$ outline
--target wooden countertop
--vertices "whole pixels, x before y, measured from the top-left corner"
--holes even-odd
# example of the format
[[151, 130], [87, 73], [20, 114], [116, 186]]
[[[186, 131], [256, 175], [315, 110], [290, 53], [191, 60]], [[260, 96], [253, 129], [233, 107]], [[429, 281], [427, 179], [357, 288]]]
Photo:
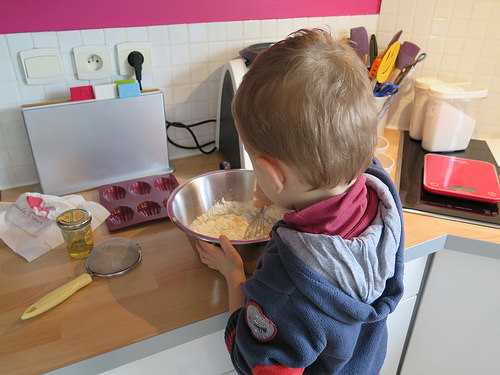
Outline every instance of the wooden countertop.
[[[97, 279], [91, 284], [51, 311], [29, 321], [20, 321], [19, 318], [25, 308], [49, 291], [83, 272], [83, 261], [70, 260], [63, 245], [28, 264], [0, 242], [0, 372], [7, 374], [37, 374], [67, 365], [224, 312], [227, 307], [225, 283], [219, 274], [200, 264], [184, 234], [168, 221], [164, 221], [136, 227], [119, 233], [121, 237], [132, 238], [141, 244], [144, 256], [142, 264], [130, 273], [114, 279]], [[448, 234], [500, 243], [500, 231], [484, 227], [405, 213], [406, 247]], [[208, 156], [198, 156], [174, 161], [177, 178], [181, 181], [209, 170], [216, 169], [221, 157], [215, 154]], [[399, 132], [387, 130], [386, 135], [390, 142], [388, 153], [396, 159], [399, 147]], [[1, 198], [5, 201], [12, 201], [27, 188], [4, 191]], [[110, 236], [103, 224], [95, 233], [96, 242]], [[95, 191], [82, 193], [88, 199], [98, 199]]]

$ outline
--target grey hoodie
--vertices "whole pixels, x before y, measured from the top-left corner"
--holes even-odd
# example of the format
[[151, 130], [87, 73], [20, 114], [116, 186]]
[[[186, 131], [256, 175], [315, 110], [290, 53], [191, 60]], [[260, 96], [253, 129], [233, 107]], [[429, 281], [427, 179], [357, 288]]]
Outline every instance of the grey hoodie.
[[399, 246], [401, 231], [401, 221], [395, 201], [387, 185], [374, 176], [367, 173], [365, 175], [367, 185], [377, 192], [379, 200], [378, 211], [376, 217], [367, 229], [359, 236], [349, 240], [333, 235], [315, 234], [299, 232], [285, 227], [279, 227], [278, 233], [284, 242], [294, 254], [310, 267], [353, 298], [366, 303], [370, 304], [382, 295], [386, 285], [386, 281], [394, 275], [395, 256]]

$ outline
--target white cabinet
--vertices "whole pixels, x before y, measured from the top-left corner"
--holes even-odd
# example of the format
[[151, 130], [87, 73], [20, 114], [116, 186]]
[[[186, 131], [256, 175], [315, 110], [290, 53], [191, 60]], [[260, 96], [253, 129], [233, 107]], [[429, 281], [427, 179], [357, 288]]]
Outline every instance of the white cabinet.
[[175, 347], [124, 365], [103, 373], [100, 375], [141, 375], [145, 374], [194, 375], [215, 375], [230, 374], [234, 370], [225, 346], [224, 339], [224, 331], [219, 331], [214, 333]]
[[480, 252], [480, 246], [476, 246], [470, 253], [444, 250], [435, 255], [421, 300], [402, 368], [401, 374], [406, 375], [429, 374], [452, 375], [487, 374], [500, 374], [500, 347], [499, 343], [500, 331], [499, 319], [500, 315], [500, 243]]
[[396, 375], [403, 348], [411, 318], [417, 297], [417, 295], [399, 303], [397, 308], [389, 317], [387, 321], [388, 333], [388, 340], [387, 353], [383, 368], [381, 370], [380, 375]]
[[424, 256], [425, 257], [418, 258], [405, 263], [404, 276], [404, 295], [403, 293], [402, 301], [417, 295], [419, 291], [425, 268], [428, 257]]
[[426, 256], [405, 263], [404, 285], [405, 290], [401, 301], [394, 312], [390, 314], [387, 321], [388, 335], [388, 342], [386, 359], [380, 373], [382, 375], [396, 375], [397, 370], [403, 349], [406, 337], [423, 276], [425, 269], [427, 258]]

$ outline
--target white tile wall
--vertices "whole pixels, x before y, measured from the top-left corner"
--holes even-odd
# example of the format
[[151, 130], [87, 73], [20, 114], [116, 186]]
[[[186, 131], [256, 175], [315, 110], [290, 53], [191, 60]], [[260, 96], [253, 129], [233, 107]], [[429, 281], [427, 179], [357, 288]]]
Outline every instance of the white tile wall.
[[105, 44], [104, 41], [104, 31], [99, 29], [94, 29], [90, 30], [82, 30], [82, 35], [83, 43], [86, 45], [101, 45]]
[[33, 40], [35, 49], [36, 48], [58, 48], [59, 46], [57, 35], [55, 32], [39, 32], [35, 33], [32, 33]]
[[[113, 64], [113, 75], [106, 79], [97, 81], [82, 81], [77, 79], [71, 52], [72, 48], [82, 45], [106, 45], [110, 50], [112, 58], [116, 60], [115, 45], [127, 41], [147, 41], [152, 43], [152, 74], [143, 74], [143, 85], [161, 88], [165, 93], [167, 120], [189, 123], [215, 117], [217, 109], [217, 101], [220, 67], [230, 59], [237, 56], [239, 50], [250, 44], [267, 41], [276, 41], [285, 37], [288, 33], [304, 27], [327, 27], [339, 36], [346, 36], [350, 27], [365, 25], [369, 32], [375, 33], [378, 15], [363, 16], [259, 20], [142, 27], [31, 33], [0, 35], [0, 189], [36, 182], [36, 174], [19, 106], [23, 104], [68, 96], [70, 86], [107, 82], [122, 78], [118, 74], [115, 60]], [[33, 48], [59, 48], [63, 59], [65, 71], [65, 82], [41, 86], [30, 86], [26, 85], [19, 69], [18, 56], [19, 51]], [[215, 124], [211, 124], [194, 129], [202, 144], [214, 138]], [[170, 136], [180, 144], [193, 145], [188, 133], [180, 129], [171, 129]], [[192, 155], [194, 151], [181, 150], [169, 145], [170, 156], [174, 158]]]
[[402, 40], [410, 40], [416, 42], [428, 54], [427, 59], [417, 68], [417, 76], [436, 76], [446, 80], [468, 81], [489, 89], [489, 97], [479, 103], [476, 113], [477, 123], [476, 135], [483, 137], [500, 137], [500, 77], [497, 63], [500, 58], [500, 28], [497, 23], [500, 18], [500, 0], [422, 0], [418, 1], [414, 0], [383, 0], [378, 21], [377, 36], [380, 45], [385, 45], [397, 30], [404, 29]]

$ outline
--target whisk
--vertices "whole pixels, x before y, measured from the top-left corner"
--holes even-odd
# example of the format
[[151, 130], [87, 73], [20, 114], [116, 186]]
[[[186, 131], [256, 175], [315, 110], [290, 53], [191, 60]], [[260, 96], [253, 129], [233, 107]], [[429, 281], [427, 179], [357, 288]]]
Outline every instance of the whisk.
[[266, 207], [262, 207], [256, 214], [252, 220], [249, 224], [244, 234], [244, 239], [250, 240], [259, 238], [263, 236], [266, 228], [265, 211]]

